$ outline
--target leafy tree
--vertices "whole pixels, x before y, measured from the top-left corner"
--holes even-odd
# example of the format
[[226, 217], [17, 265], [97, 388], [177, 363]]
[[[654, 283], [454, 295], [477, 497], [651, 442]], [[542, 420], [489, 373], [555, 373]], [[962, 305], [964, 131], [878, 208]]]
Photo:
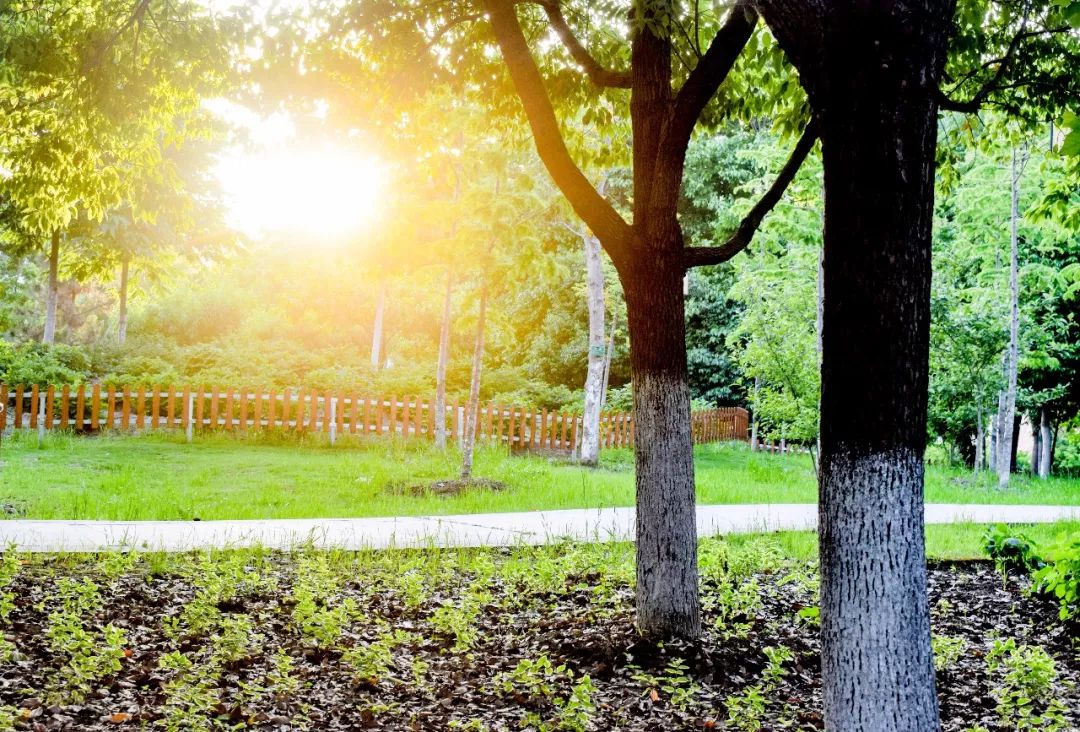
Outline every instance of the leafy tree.
[[988, 102], [1031, 120], [1060, 115], [1080, 87], [1075, 38], [1071, 36], [1060, 5], [1002, 4], [896, 0], [883, 3], [808, 3], [797, 0], [760, 0], [756, 4], [799, 76], [821, 132], [825, 190], [823, 344], [821, 407], [820, 526], [823, 699], [827, 726], [835, 729], [930, 730], [940, 728], [931, 654], [923, 534], [923, 457], [926, 441], [932, 223], [939, 108], [973, 112]]

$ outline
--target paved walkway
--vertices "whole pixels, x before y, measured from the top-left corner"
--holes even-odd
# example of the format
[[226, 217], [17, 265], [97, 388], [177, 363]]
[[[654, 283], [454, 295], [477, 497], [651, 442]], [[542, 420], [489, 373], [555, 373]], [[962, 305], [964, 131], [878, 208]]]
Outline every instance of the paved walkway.
[[[349, 549], [445, 546], [502, 546], [551, 543], [567, 538], [583, 541], [630, 540], [634, 533], [634, 508], [609, 508], [508, 513], [390, 518], [205, 521], [65, 521], [14, 520], [0, 521], [0, 549], [13, 543], [19, 550], [38, 552], [66, 551], [85, 552], [121, 547], [173, 551], [207, 547], [236, 547], [258, 545], [275, 548], [288, 548], [309, 542], [317, 546]], [[817, 521], [816, 505], [810, 504], [699, 505], [697, 517], [698, 535], [815, 529]], [[927, 523], [1042, 523], [1068, 519], [1080, 520], [1080, 506], [930, 504], [925, 507]]]

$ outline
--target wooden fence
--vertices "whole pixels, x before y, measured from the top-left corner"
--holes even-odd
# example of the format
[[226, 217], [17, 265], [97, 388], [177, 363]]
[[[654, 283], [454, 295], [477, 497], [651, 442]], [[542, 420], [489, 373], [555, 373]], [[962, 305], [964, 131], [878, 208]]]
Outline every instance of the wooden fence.
[[[332, 441], [340, 434], [393, 435], [433, 439], [435, 428], [434, 402], [410, 396], [370, 397], [351, 392], [292, 389], [263, 391], [216, 387], [103, 387], [99, 385], [10, 387], [0, 384], [0, 432], [9, 426], [15, 429], [136, 432], [154, 429], [185, 429], [190, 440], [193, 432], [210, 430], [241, 431], [270, 429], [327, 433]], [[511, 449], [572, 450], [577, 445], [582, 417], [565, 413], [489, 402], [480, 406], [476, 440], [510, 445]], [[693, 412], [692, 426], [695, 443], [747, 440], [747, 411], [740, 408], [720, 408]], [[633, 446], [634, 422], [631, 412], [607, 412], [601, 417], [601, 442], [603, 447]], [[466, 408], [457, 402], [447, 403], [447, 439], [460, 439], [464, 428]]]

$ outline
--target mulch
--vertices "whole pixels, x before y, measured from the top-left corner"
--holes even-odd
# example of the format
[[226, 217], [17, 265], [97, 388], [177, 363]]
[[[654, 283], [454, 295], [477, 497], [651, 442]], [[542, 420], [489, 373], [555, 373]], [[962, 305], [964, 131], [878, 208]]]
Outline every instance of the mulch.
[[[766, 662], [764, 646], [787, 646], [793, 655], [784, 675], [766, 697], [760, 729], [821, 729], [818, 628], [798, 612], [815, 603], [811, 584], [792, 580], [786, 570], [755, 575], [761, 604], [743, 618], [747, 633], [726, 638], [715, 626], [716, 609], [706, 612], [706, 635], [696, 644], [671, 643], [660, 646], [641, 640], [633, 629], [632, 592], [625, 584], [597, 593], [598, 574], [571, 575], [557, 587], [532, 592], [496, 573], [474, 626], [478, 632], [472, 649], [461, 651], [431, 624], [434, 612], [463, 593], [470, 579], [445, 572], [429, 582], [427, 599], [419, 608], [407, 606], [400, 593], [356, 576], [345, 584], [343, 596], [353, 597], [369, 622], [352, 625], [341, 638], [342, 647], [361, 643], [393, 628], [408, 632], [411, 639], [394, 650], [392, 670], [383, 677], [358, 682], [343, 662], [341, 651], [319, 649], [301, 634], [289, 617], [293, 559], [279, 554], [272, 563], [279, 589], [228, 603], [221, 611], [249, 615], [262, 639], [251, 656], [228, 665], [215, 690], [220, 700], [204, 721], [260, 729], [364, 730], [448, 730], [475, 720], [469, 730], [520, 730], [529, 711], [551, 721], [560, 711], [553, 698], [499, 690], [499, 682], [522, 660], [543, 656], [571, 671], [553, 679], [557, 697], [566, 698], [574, 682], [587, 673], [595, 687], [590, 730], [650, 731], [728, 729], [726, 700], [760, 681]], [[16, 602], [3, 633], [17, 648], [14, 660], [0, 667], [0, 704], [20, 708], [17, 730], [118, 730], [163, 725], [169, 673], [157, 665], [164, 652], [179, 650], [196, 658], [208, 640], [202, 636], [170, 641], [162, 631], [162, 617], [178, 615], [199, 589], [181, 574], [156, 576], [137, 571], [101, 584], [105, 606], [87, 624], [98, 628], [109, 622], [126, 630], [131, 648], [118, 674], [104, 678], [84, 702], [48, 704], [60, 660], [49, 648], [44, 633], [56, 577], [79, 571], [66, 565], [38, 564], [23, 571], [9, 587]], [[1056, 660], [1060, 677], [1054, 689], [1067, 708], [1069, 729], [1080, 729], [1080, 654], [1076, 649], [1076, 629], [1058, 620], [1056, 604], [1025, 592], [1025, 579], [1013, 577], [1006, 586], [988, 562], [936, 563], [929, 570], [934, 633], [966, 639], [967, 650], [954, 666], [938, 674], [943, 728], [958, 731], [980, 724], [990, 730], [1010, 729], [998, 721], [985, 656], [995, 637], [1043, 646]], [[301, 689], [291, 694], [250, 694], [251, 684], [265, 686], [274, 651], [288, 653]], [[671, 674], [672, 661], [686, 668], [672, 684], [641, 679]], [[678, 703], [672, 685], [691, 689], [690, 702]], [[427, 664], [420, 683], [410, 670], [418, 660]], [[706, 579], [704, 595], [719, 591]]]

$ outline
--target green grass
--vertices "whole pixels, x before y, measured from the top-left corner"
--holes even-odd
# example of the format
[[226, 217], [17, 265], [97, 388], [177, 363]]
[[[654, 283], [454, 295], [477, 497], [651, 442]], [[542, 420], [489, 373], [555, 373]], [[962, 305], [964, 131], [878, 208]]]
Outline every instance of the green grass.
[[[459, 456], [455, 451], [439, 452], [426, 444], [405, 444], [399, 441], [341, 442], [333, 449], [320, 439], [263, 434], [202, 436], [189, 446], [176, 435], [78, 437], [52, 433], [40, 449], [33, 434], [6, 439], [0, 447], [0, 503], [26, 517], [58, 519], [188, 519], [342, 517], [468, 513], [633, 505], [633, 456], [627, 449], [605, 452], [600, 469], [589, 470], [536, 456], [512, 457], [503, 450], [479, 450], [475, 474], [505, 482], [508, 490], [497, 492], [478, 490], [454, 497], [398, 495], [386, 489], [395, 483], [421, 483], [457, 476]], [[750, 503], [815, 502], [817, 489], [809, 456], [753, 454], [741, 446], [700, 446], [696, 451], [698, 498], [701, 503]], [[1041, 482], [1018, 476], [1007, 492], [962, 471], [931, 467], [926, 474], [928, 502], [1080, 504], [1080, 480], [1055, 479]]]

